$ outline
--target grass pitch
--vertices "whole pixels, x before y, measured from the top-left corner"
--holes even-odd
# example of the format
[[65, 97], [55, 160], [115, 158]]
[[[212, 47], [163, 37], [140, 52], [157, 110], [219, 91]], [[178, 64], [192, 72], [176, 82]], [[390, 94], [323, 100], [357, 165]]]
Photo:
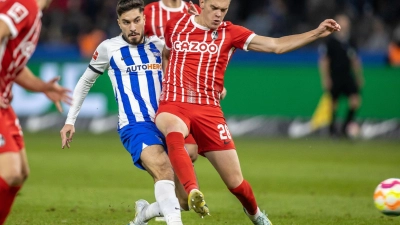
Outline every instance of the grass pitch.
[[[376, 141], [355, 142], [323, 139], [312, 139], [292, 140], [286, 139], [236, 138], [235, 140], [245, 178], [252, 184], [259, 206], [267, 212], [274, 225], [389, 225], [400, 224], [400, 217], [387, 217], [380, 213], [374, 206], [372, 198], [375, 187], [386, 178], [400, 177], [400, 141]], [[150, 202], [154, 201], [152, 180], [148, 174], [135, 168], [132, 163], [130, 156], [124, 149], [116, 133], [100, 135], [76, 133], [71, 149], [61, 149], [61, 143], [58, 132], [48, 133], [26, 134], [25, 138], [31, 170], [31, 175], [17, 198], [6, 225], [51, 225], [61, 224], [92, 225], [96, 224], [113, 225], [127, 224], [134, 216], [134, 203], [137, 199], [144, 198]], [[200, 184], [212, 216], [201, 219], [193, 212], [182, 212], [184, 224], [235, 225], [251, 224], [243, 212], [240, 203], [225, 187], [218, 175], [207, 160], [200, 156], [195, 166]], [[152, 220], [149, 225], [165, 224]]]

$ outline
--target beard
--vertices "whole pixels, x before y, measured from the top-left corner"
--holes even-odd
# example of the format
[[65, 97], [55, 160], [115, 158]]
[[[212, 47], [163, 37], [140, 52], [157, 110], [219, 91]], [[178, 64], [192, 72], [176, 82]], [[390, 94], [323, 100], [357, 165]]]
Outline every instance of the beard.
[[[137, 45], [143, 43], [144, 35], [144, 33], [142, 33], [141, 35], [140, 33], [140, 37], [139, 39], [135, 39], [131, 40], [129, 39], [129, 35], [123, 35], [124, 38], [126, 42], [130, 43], [128, 44]], [[137, 35], [139, 34], [134, 33]]]

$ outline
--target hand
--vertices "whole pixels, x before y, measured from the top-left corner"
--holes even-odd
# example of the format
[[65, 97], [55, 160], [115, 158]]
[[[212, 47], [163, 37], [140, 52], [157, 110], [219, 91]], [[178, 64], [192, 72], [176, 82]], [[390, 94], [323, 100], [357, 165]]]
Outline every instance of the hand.
[[0, 109], [3, 108], [3, 109], [8, 108], [9, 105], [7, 104], [6, 103], [4, 98], [0, 96]]
[[325, 37], [336, 31], [340, 31], [341, 27], [340, 26], [335, 20], [331, 19], [327, 19], [323, 21], [316, 30], [317, 32], [317, 37], [321, 37], [319, 38]]
[[71, 106], [72, 98], [67, 94], [71, 92], [69, 89], [64, 88], [57, 83], [57, 81], [61, 78], [59, 77], [55, 77], [46, 83], [46, 87], [44, 91], [43, 92], [50, 100], [54, 102], [59, 112], [63, 112], [61, 105], [61, 101]]
[[196, 7], [195, 6], [192, 1], [189, 1], [190, 6], [188, 10], [188, 13], [192, 15], [196, 15], [195, 16], [199, 15], [199, 12], [198, 12]]
[[223, 89], [221, 93], [221, 100], [222, 100], [226, 97], [227, 93], [227, 90], [224, 86]]
[[62, 128], [60, 132], [62, 141], [62, 148], [63, 150], [66, 145], [69, 149], [70, 147], [70, 142], [72, 142], [72, 138], [75, 132], [75, 130], [74, 125], [69, 124], [65, 124], [63, 128]]

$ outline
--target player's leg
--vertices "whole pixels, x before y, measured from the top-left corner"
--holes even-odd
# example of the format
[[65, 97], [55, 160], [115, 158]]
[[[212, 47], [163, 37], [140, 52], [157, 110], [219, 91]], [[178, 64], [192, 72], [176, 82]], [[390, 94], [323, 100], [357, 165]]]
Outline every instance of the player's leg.
[[330, 91], [330, 93], [332, 101], [332, 110], [331, 115], [332, 113], [331, 122], [329, 126], [329, 131], [331, 136], [334, 136], [338, 134], [336, 127], [336, 116], [338, 104], [338, 101], [340, 93], [339, 87], [336, 86], [338, 85], [334, 83], [332, 88]]
[[155, 192], [156, 203], [150, 205], [146, 202], [140, 201], [136, 202], [137, 215], [132, 223], [136, 225], [146, 224], [147, 221], [161, 214], [165, 216], [168, 224], [180, 225], [182, 224], [181, 219], [179, 203], [175, 195], [174, 174], [164, 147], [163, 136], [152, 122], [143, 122], [133, 125], [128, 125], [119, 130], [119, 134], [122, 142], [126, 150], [131, 154], [134, 164], [139, 168], [145, 170], [153, 177], [155, 184], [154, 188]]
[[[189, 122], [184, 115], [181, 115], [173, 106], [167, 105], [160, 105], [156, 119], [156, 124], [158, 128], [165, 136], [168, 149], [168, 155], [176, 175], [183, 186], [188, 195], [192, 189], [198, 189], [196, 178], [193, 166], [190, 158], [185, 149], [184, 145], [185, 141], [185, 137], [189, 134], [188, 126]], [[184, 119], [188, 121], [184, 122]]]
[[10, 211], [16, 195], [22, 185], [24, 178], [22, 174], [22, 164], [21, 157], [19, 152], [6, 152], [4, 153], [0, 153], [0, 197], [1, 201], [0, 208], [0, 225], [4, 223]]
[[192, 209], [201, 216], [209, 215], [209, 211], [204, 199], [204, 195], [199, 190], [193, 166], [191, 160], [184, 147], [185, 140], [184, 139], [189, 133], [190, 121], [187, 116], [193, 113], [193, 109], [188, 110], [189, 105], [184, 103], [180, 104], [176, 103], [170, 103], [166, 104], [160, 104], [156, 118], [156, 124], [158, 128], [165, 136], [168, 149], [168, 154], [175, 173], [188, 195], [188, 204], [190, 209]]
[[17, 119], [11, 108], [7, 109], [0, 109], [0, 186], [0, 197], [1, 201], [0, 208], [0, 225], [4, 223], [10, 211], [16, 195], [27, 177], [29, 172], [26, 154], [24, 147], [23, 139], [21, 135], [22, 133]]
[[[149, 174], [153, 177], [155, 184], [155, 197], [160, 209], [166, 220], [167, 224], [182, 224], [181, 220], [180, 207], [178, 200], [175, 194], [174, 173], [171, 166], [170, 162], [166, 153], [161, 145], [155, 145], [144, 148], [140, 158], [143, 166]], [[149, 209], [150, 214], [155, 213], [157, 217], [160, 214], [154, 209]]]
[[[185, 211], [189, 211], [190, 209], [188, 205], [188, 195], [185, 190], [183, 186], [179, 181], [179, 180], [175, 175], [175, 178], [176, 194], [178, 198], [180, 203], [181, 209]], [[187, 151], [194, 167], [194, 163], [197, 159], [198, 155], [198, 146], [195, 141], [192, 135], [190, 133], [189, 135], [185, 140], [185, 148]], [[197, 185], [198, 185], [197, 175], [196, 177]]]
[[254, 224], [272, 224], [268, 219], [265, 214], [262, 213], [258, 207], [257, 203], [250, 184], [245, 180], [244, 180], [240, 166], [239, 159], [237, 155], [236, 150], [232, 149], [231, 150], [217, 151], [209, 151], [205, 153], [206, 158], [208, 159], [217, 171], [231, 193], [235, 195], [241, 203], [244, 209], [246, 214]]
[[357, 111], [359, 108], [361, 104], [361, 98], [357, 87], [355, 81], [351, 80], [346, 85], [345, 95], [348, 97], [348, 111], [344, 122], [342, 128], [342, 132], [347, 135], [347, 128], [349, 124], [353, 122]]
[[198, 146], [192, 134], [190, 134], [186, 137], [185, 142], [185, 148], [189, 155], [192, 162], [193, 163], [197, 160], [198, 156]]

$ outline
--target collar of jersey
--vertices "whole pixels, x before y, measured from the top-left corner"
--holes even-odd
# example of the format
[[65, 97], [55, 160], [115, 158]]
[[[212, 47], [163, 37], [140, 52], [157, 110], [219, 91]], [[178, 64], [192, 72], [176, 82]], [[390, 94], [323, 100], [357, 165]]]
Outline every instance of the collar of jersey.
[[162, 1], [163, 0], [160, 0], [159, 3], [161, 8], [167, 11], [172, 12], [181, 12], [183, 10], [185, 2], [184, 4], [184, 1], [181, 1], [181, 5], [177, 8], [172, 8], [165, 5]]
[[203, 30], [208, 31], [210, 30], [210, 28], [203, 26], [199, 24], [195, 21], [195, 15], [192, 15], [190, 18], [190, 19], [194, 26], [198, 28]]

